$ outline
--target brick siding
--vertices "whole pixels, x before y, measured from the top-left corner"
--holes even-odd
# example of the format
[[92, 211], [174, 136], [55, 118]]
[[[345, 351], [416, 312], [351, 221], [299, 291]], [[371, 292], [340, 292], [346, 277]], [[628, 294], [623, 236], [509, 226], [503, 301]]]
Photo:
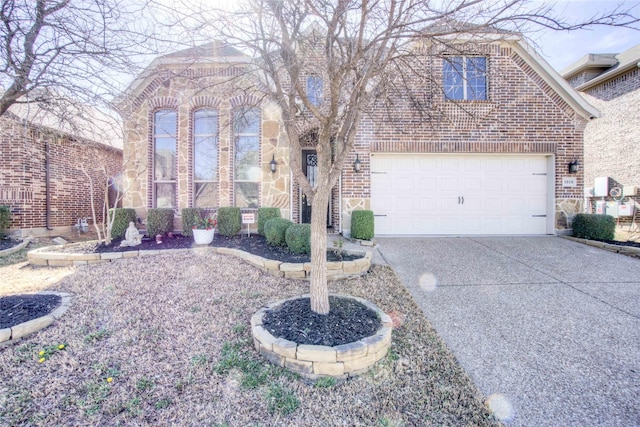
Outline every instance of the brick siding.
[[0, 204], [10, 206], [12, 213], [11, 230], [46, 229], [46, 216], [45, 150], [47, 141], [49, 146], [49, 168], [50, 210], [49, 227], [68, 227], [77, 223], [78, 218], [92, 217], [89, 182], [79, 166], [84, 164], [93, 180], [94, 199], [98, 222], [102, 222], [102, 213], [105, 179], [101, 169], [105, 169], [109, 176], [114, 176], [122, 170], [122, 154], [120, 150], [114, 150], [95, 143], [74, 140], [66, 136], [50, 132], [43, 129], [24, 125], [10, 118], [0, 118]]
[[[602, 116], [592, 121], [586, 126], [584, 139], [585, 149], [585, 187], [594, 187], [595, 177], [609, 177], [610, 186], [634, 186], [640, 189], [640, 114], [637, 109], [640, 104], [640, 69], [636, 68], [628, 72], [594, 87], [586, 91], [583, 95], [585, 99], [601, 111]], [[620, 217], [619, 223], [624, 224], [630, 221], [632, 217]], [[590, 209], [594, 209], [596, 201], [602, 198], [591, 198]], [[640, 196], [634, 197], [636, 208], [640, 207]], [[609, 196], [605, 200], [613, 200]]]
[[[485, 55], [488, 59], [488, 101], [459, 102], [445, 101], [442, 88], [442, 51], [430, 51], [416, 60], [420, 69], [431, 69], [422, 76], [409, 76], [406, 96], [397, 96], [383, 100], [364, 116], [356, 134], [354, 150], [346, 160], [341, 179], [341, 189], [333, 189], [331, 218], [335, 230], [341, 230], [345, 207], [340, 208], [344, 200], [366, 207], [370, 196], [370, 153], [375, 152], [441, 153], [497, 153], [546, 154], [555, 156], [555, 193], [551, 196], [557, 201], [571, 201], [577, 208], [583, 200], [583, 171], [571, 176], [577, 179], [577, 187], [562, 187], [562, 177], [567, 174], [567, 163], [576, 160], [583, 165], [583, 133], [586, 123], [541, 76], [507, 44], [497, 42], [483, 45], [467, 44], [453, 47], [452, 54]], [[151, 113], [156, 109], [170, 104], [178, 110], [178, 146], [177, 211], [192, 204], [192, 163], [190, 119], [197, 98], [199, 107], [216, 106], [219, 111], [219, 198], [221, 206], [233, 205], [233, 141], [229, 126], [230, 111], [235, 105], [247, 104], [220, 83], [221, 69], [212, 65], [212, 70], [195, 68], [171, 77], [161, 72], [129, 100], [125, 149], [125, 162], [128, 166], [127, 176], [132, 186], [124, 205], [134, 207], [140, 216], [146, 217], [146, 209], [152, 205]], [[284, 182], [274, 195], [267, 191], [269, 186], [261, 185], [260, 206], [266, 206], [264, 200], [278, 201], [280, 208], [288, 211], [294, 221], [299, 221], [300, 198], [298, 185], [294, 183], [289, 196], [289, 163], [286, 138], [281, 125], [266, 135], [263, 116], [261, 142], [262, 182]], [[268, 163], [275, 151], [279, 171], [273, 175], [268, 171]], [[362, 163], [360, 174], [351, 168], [357, 154]], [[269, 119], [270, 128], [282, 119], [275, 115]], [[568, 223], [565, 218], [555, 221], [559, 229]], [[268, 102], [262, 102], [263, 111], [270, 108]]]
[[[410, 102], [395, 99], [393, 112], [381, 104], [361, 123], [354, 148], [362, 162], [362, 172], [357, 174], [350, 168], [345, 168], [343, 175], [343, 198], [370, 198], [370, 152], [403, 153], [538, 153], [555, 155], [556, 182], [555, 197], [565, 199], [582, 199], [582, 172], [572, 176], [578, 179], [577, 188], [562, 188], [562, 175], [566, 175], [567, 165], [570, 161], [577, 160], [582, 164], [582, 138], [586, 120], [578, 116], [568, 104], [521, 58], [511, 49], [496, 45], [474, 46], [472, 53], [488, 55], [488, 100], [456, 103], [444, 99], [442, 87], [437, 83], [442, 81], [442, 59], [436, 57], [427, 62], [433, 69], [433, 82], [419, 82], [414, 77], [413, 82], [416, 86], [409, 89], [418, 92], [421, 88], [425, 93], [420, 96], [430, 104], [430, 109], [418, 117]], [[464, 46], [454, 52], [464, 52]], [[356, 154], [346, 164], [352, 164]]]

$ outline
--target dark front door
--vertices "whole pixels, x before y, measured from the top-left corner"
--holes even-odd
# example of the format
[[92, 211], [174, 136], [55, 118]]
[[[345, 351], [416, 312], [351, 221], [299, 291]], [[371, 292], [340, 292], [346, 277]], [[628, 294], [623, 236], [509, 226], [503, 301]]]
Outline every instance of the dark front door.
[[[315, 187], [316, 183], [317, 165], [317, 155], [315, 150], [303, 150], [302, 155], [302, 166], [303, 172], [307, 178], [312, 188]], [[306, 195], [300, 190], [301, 194], [300, 198], [301, 202], [301, 223], [311, 223], [311, 213], [312, 207], [308, 200]], [[327, 217], [327, 227], [331, 226], [331, 217], [330, 213], [331, 202], [329, 202]]]

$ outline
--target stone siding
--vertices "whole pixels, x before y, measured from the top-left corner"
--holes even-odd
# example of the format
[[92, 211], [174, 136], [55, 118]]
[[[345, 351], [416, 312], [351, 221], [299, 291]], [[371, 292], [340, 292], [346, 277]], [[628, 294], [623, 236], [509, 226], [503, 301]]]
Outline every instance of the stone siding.
[[[429, 70], [424, 77], [406, 76], [406, 95], [388, 97], [366, 113], [358, 128], [354, 149], [345, 162], [339, 187], [332, 190], [330, 218], [333, 230], [349, 233], [351, 210], [371, 205], [370, 153], [482, 153], [547, 154], [555, 157], [555, 184], [551, 195], [556, 205], [583, 199], [583, 169], [570, 176], [578, 181], [576, 187], [562, 187], [562, 178], [568, 175], [567, 164], [575, 160], [583, 164], [583, 133], [586, 123], [506, 41], [487, 44], [468, 44], [450, 47], [450, 51], [435, 46], [418, 47], [415, 68]], [[153, 207], [151, 121], [153, 112], [161, 108], [172, 108], [178, 111], [177, 199], [175, 204], [177, 217], [182, 208], [193, 206], [192, 189], [191, 117], [196, 108], [210, 106], [219, 110], [219, 206], [233, 206], [233, 145], [230, 127], [230, 113], [235, 106], [262, 98], [248, 89], [240, 94], [225, 87], [221, 80], [224, 73], [213, 64], [210, 70], [200, 66], [172, 74], [161, 74], [148, 80], [145, 87], [130, 102], [130, 109], [125, 118], [127, 129], [124, 156], [128, 189], [125, 206], [135, 208], [139, 216], [146, 218], [146, 209]], [[259, 206], [275, 206], [280, 208], [284, 217], [300, 222], [300, 193], [298, 185], [291, 181], [287, 137], [283, 129], [279, 109], [268, 102], [261, 100], [261, 178]], [[442, 88], [442, 53], [461, 54], [486, 55], [488, 70], [488, 101], [454, 102], [445, 100]], [[269, 164], [274, 154], [279, 167], [274, 175], [269, 171]], [[361, 172], [356, 173], [352, 167], [357, 155], [361, 162]], [[556, 228], [565, 228], [567, 221], [557, 218]], [[247, 88], [256, 87], [247, 81]]]
[[[123, 205], [134, 208], [139, 217], [146, 219], [148, 208], [154, 207], [153, 180], [153, 114], [160, 109], [172, 109], [177, 111], [176, 196], [174, 203], [176, 218], [176, 228], [180, 228], [181, 209], [194, 206], [193, 193], [194, 184], [193, 171], [193, 113], [202, 108], [216, 109], [218, 115], [218, 206], [210, 207], [234, 206], [233, 174], [234, 160], [234, 146], [231, 125], [231, 115], [236, 108], [259, 105], [261, 112], [260, 147], [260, 160], [261, 172], [259, 188], [259, 206], [280, 208], [283, 217], [289, 218], [289, 192], [290, 184], [289, 161], [286, 138], [280, 125], [280, 114], [277, 106], [268, 102], [260, 102], [259, 98], [224, 84], [222, 79], [227, 78], [227, 73], [215, 72], [219, 67], [191, 69], [177, 75], [169, 76], [159, 75], [149, 83], [139, 96], [132, 99], [122, 110], [125, 126], [125, 148], [124, 152], [126, 196]], [[271, 173], [269, 163], [274, 155], [278, 164], [276, 173]]]

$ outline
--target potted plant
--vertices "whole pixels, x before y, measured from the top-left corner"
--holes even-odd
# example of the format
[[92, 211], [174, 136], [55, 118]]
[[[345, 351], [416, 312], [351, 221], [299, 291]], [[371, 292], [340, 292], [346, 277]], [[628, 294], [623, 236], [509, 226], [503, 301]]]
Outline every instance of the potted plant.
[[204, 218], [200, 217], [195, 218], [195, 223], [192, 227], [193, 236], [196, 244], [204, 244], [208, 245], [213, 241], [215, 230], [216, 225], [217, 227], [217, 215], [215, 214], [212, 216], [208, 216]]

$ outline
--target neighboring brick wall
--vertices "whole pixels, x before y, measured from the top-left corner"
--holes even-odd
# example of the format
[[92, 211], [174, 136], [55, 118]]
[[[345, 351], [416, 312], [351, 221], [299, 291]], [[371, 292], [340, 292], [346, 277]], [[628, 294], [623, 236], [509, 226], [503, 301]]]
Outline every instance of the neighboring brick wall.
[[604, 101], [611, 101], [621, 96], [640, 89], [640, 68], [636, 67], [629, 71], [614, 78], [606, 81], [585, 91], [586, 94], [594, 98]]
[[[633, 73], [628, 73], [627, 79], [616, 79], [594, 88], [583, 95], [585, 99], [601, 111], [602, 116], [591, 121], [587, 126], [585, 132], [585, 187], [593, 187], [595, 177], [611, 177], [621, 185], [640, 187], [640, 114], [638, 110], [640, 102], [640, 70], [636, 69]], [[619, 82], [623, 87], [614, 87], [611, 82]], [[599, 97], [592, 96], [595, 92]]]
[[66, 227], [74, 225], [80, 217], [92, 217], [90, 202], [90, 189], [88, 180], [79, 167], [84, 164], [93, 180], [94, 198], [98, 222], [102, 222], [102, 210], [106, 180], [102, 168], [111, 177], [116, 176], [122, 169], [122, 151], [109, 149], [101, 145], [85, 141], [74, 141], [64, 136], [33, 127], [23, 125], [9, 118], [0, 118], [0, 204], [10, 205], [12, 212], [11, 230], [43, 229], [47, 226], [46, 219], [45, 154], [47, 140], [49, 148], [50, 214], [49, 227]]

